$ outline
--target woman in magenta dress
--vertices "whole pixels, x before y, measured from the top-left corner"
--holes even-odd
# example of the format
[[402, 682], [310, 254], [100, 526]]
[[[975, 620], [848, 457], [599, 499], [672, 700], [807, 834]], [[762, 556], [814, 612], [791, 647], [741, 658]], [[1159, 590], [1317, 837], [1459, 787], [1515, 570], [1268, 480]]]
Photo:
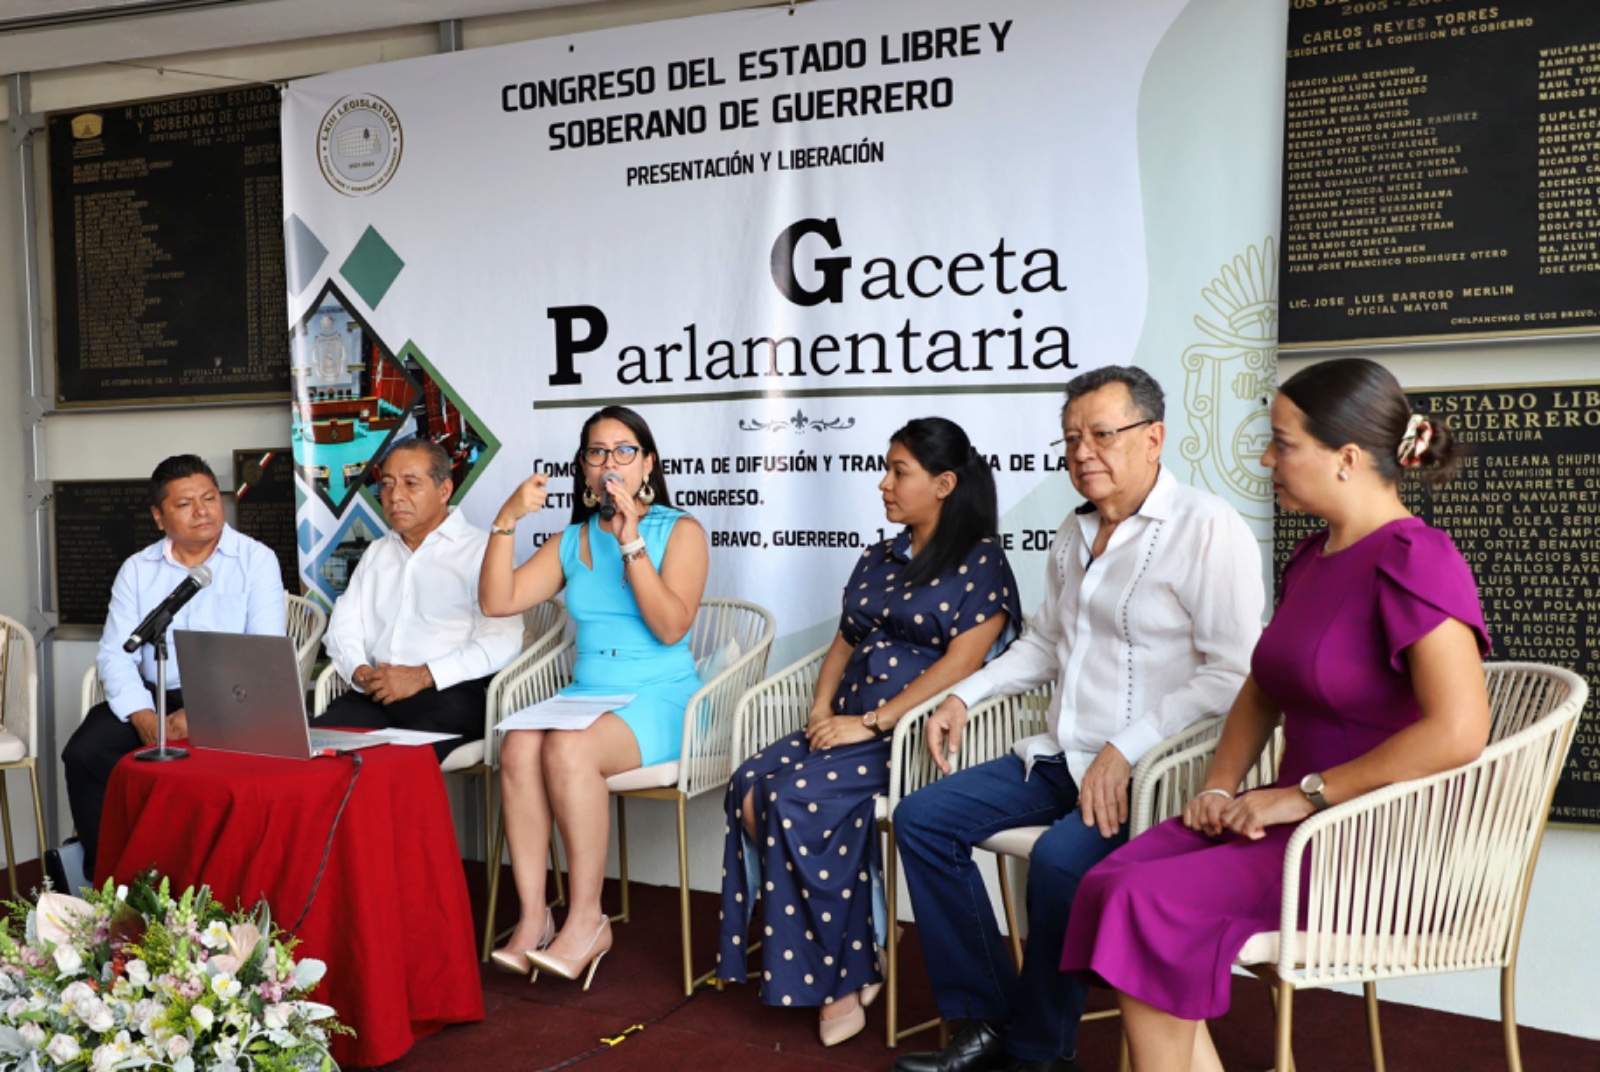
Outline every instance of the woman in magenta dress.
[[[1488, 740], [1489, 706], [1480, 660], [1489, 648], [1473, 574], [1449, 537], [1409, 514], [1399, 497], [1399, 480], [1412, 470], [1434, 485], [1450, 478], [1461, 451], [1442, 419], [1413, 413], [1394, 376], [1369, 360], [1343, 359], [1307, 367], [1284, 383], [1272, 406], [1272, 441], [1263, 457], [1283, 508], [1322, 516], [1328, 526], [1297, 547], [1283, 575], [1278, 608], [1254, 651], [1252, 671], [1230, 712], [1204, 787], [1177, 818], [1134, 840], [1091, 870], [1078, 890], [1062, 956], [1062, 970], [1092, 972], [1117, 988], [1136, 1072], [1221, 1068], [1200, 1023], [1228, 1010], [1232, 961], [1252, 934], [1278, 929], [1283, 850], [1297, 823], [1316, 811], [1398, 781], [1424, 777], [1474, 760]], [[1287, 742], [1277, 782], [1271, 787], [1233, 796], [1282, 715]]]

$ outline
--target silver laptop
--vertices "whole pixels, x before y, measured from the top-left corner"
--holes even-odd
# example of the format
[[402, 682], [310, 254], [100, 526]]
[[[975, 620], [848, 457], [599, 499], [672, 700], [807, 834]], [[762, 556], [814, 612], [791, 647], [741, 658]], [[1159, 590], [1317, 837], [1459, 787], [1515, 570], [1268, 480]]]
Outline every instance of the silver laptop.
[[308, 759], [328, 749], [346, 751], [387, 743], [368, 734], [309, 728], [294, 642], [287, 637], [177, 630], [173, 634], [182, 673], [181, 682], [190, 740], [197, 747], [287, 758]]

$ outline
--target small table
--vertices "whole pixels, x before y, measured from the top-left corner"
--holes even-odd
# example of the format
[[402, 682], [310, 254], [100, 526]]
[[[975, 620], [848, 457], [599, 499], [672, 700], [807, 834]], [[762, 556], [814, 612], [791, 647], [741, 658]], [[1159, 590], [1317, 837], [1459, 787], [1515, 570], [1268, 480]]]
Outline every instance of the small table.
[[[356, 1035], [335, 1037], [331, 1052], [340, 1064], [371, 1066], [398, 1060], [419, 1039], [446, 1024], [482, 1020], [484, 1009], [471, 911], [445, 787], [432, 748], [381, 746], [360, 751], [364, 763], [338, 828], [316, 898], [296, 935], [301, 941], [295, 956], [322, 959], [329, 969], [314, 998], [331, 1006]], [[150, 866], [170, 878], [175, 892], [204, 883], [223, 906], [250, 908], [265, 897], [277, 926], [290, 927], [304, 907], [324, 855], [331, 823], [349, 785], [354, 760], [347, 756], [300, 761], [191, 748], [190, 759], [164, 763], [136, 763], [130, 755], [117, 765], [109, 782], [98, 852], [101, 873], [126, 881]]]

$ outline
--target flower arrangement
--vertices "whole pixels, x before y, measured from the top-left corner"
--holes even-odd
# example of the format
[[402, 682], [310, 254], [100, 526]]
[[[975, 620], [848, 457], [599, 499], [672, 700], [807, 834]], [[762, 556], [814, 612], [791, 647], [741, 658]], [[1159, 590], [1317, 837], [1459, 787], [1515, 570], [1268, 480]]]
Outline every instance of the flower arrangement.
[[[10, 918], [0, 921], [0, 1072], [111, 1072], [115, 1069], [167, 1069], [178, 1072], [336, 1072], [327, 1048], [330, 1034], [350, 1031], [333, 1021], [333, 1009], [304, 999], [325, 973], [322, 961], [293, 959], [294, 942], [273, 927], [265, 902], [252, 913], [230, 913], [210, 898], [209, 888], [189, 889], [174, 900], [167, 880], [147, 871], [128, 886], [106, 886], [82, 899], [45, 890], [35, 906], [13, 902]], [[14, 934], [17, 919], [25, 919], [24, 934]]]

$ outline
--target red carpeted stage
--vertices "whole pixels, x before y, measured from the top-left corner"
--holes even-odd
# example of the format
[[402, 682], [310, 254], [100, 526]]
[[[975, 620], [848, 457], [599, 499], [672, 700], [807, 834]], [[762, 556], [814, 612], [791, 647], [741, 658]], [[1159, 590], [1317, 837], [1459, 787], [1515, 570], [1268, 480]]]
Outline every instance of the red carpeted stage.
[[[616, 946], [602, 963], [588, 994], [576, 982], [543, 977], [535, 983], [484, 967], [486, 1017], [483, 1023], [446, 1029], [420, 1043], [394, 1068], [412, 1072], [478, 1072], [491, 1069], [535, 1072], [557, 1066], [682, 1003], [676, 889], [633, 884], [633, 921], [616, 927]], [[676, 1011], [576, 1066], [588, 1072], [641, 1069], [653, 1072], [708, 1069], [816, 1072], [831, 1068], [888, 1069], [898, 1054], [936, 1045], [934, 1031], [907, 1039], [894, 1052], [884, 1047], [882, 1001], [868, 1011], [868, 1030], [844, 1045], [826, 1050], [817, 1042], [814, 1011], [764, 1007], [757, 999], [754, 985], [717, 992], [705, 987]], [[1383, 1008], [1387, 1063], [1392, 1072], [1448, 1069], [1452, 1072], [1506, 1072], [1498, 1023], [1386, 1003]], [[1360, 998], [1311, 991], [1295, 999], [1296, 1059], [1301, 1072], [1344, 1072], [1371, 1068]], [[1257, 981], [1241, 978], [1235, 982], [1233, 1012], [1212, 1025], [1217, 1044], [1229, 1072], [1267, 1069], [1271, 1066], [1273, 1029], [1269, 991]], [[1600, 1068], [1600, 1042], [1524, 1028], [1520, 1034], [1527, 1072]], [[902, 1024], [917, 1023], [934, 1015], [914, 925], [902, 937]], [[1111, 1072], [1116, 1066], [1117, 1026], [1111, 1021], [1086, 1024], [1080, 1038], [1080, 1061], [1085, 1072]], [[711, 967], [717, 906], [712, 894], [694, 895], [697, 971]], [[484, 903], [482, 865], [466, 864], [475, 905]], [[1111, 1005], [1110, 993], [1095, 994], [1095, 1007]], [[1485, 974], [1482, 985], [1496, 993], [1497, 978]], [[616, 907], [616, 889], [610, 883], [606, 904]], [[512, 889], [508, 868], [501, 889]], [[511, 921], [508, 904], [501, 924]]]

